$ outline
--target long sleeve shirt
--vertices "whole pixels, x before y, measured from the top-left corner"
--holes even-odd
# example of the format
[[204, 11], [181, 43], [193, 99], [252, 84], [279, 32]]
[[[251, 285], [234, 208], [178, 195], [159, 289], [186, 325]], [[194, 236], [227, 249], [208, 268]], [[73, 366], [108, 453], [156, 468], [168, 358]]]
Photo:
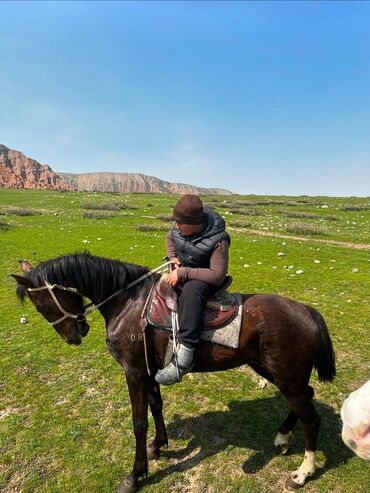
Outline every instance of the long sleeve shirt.
[[[229, 246], [227, 241], [224, 240], [218, 243], [211, 254], [210, 261], [210, 268], [203, 268], [179, 267], [178, 272], [179, 281], [196, 280], [200, 280], [212, 285], [221, 285], [224, 280], [227, 273], [228, 265], [228, 252]], [[167, 256], [171, 259], [177, 257], [175, 245], [171, 237], [171, 232], [169, 232], [166, 239], [166, 250]]]

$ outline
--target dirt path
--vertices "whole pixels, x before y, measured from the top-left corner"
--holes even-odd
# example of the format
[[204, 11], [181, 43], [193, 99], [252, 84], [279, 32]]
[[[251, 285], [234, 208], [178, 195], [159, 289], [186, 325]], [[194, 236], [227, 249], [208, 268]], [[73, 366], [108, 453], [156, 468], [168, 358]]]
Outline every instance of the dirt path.
[[310, 241], [327, 244], [332, 244], [339, 247], [355, 249], [364, 250], [370, 250], [370, 244], [348, 242], [336, 240], [329, 240], [314, 238], [301, 237], [289, 235], [282, 234], [273, 232], [269, 232], [262, 230], [258, 230], [246, 228], [227, 228], [230, 230], [238, 231], [238, 232], [242, 231], [248, 233], [252, 235], [258, 235], [262, 236], [275, 237], [285, 239], [301, 241]]

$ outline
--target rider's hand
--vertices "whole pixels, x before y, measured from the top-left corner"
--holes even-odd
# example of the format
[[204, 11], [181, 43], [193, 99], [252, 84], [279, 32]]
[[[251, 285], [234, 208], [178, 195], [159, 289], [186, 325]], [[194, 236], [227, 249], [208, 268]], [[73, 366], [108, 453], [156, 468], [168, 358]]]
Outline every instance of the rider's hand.
[[180, 260], [176, 257], [174, 257], [170, 259], [172, 266], [174, 269], [178, 269], [181, 264]]
[[168, 274], [167, 274], [165, 278], [166, 282], [172, 286], [173, 287], [175, 287], [179, 281], [178, 276], [178, 267], [177, 267]]

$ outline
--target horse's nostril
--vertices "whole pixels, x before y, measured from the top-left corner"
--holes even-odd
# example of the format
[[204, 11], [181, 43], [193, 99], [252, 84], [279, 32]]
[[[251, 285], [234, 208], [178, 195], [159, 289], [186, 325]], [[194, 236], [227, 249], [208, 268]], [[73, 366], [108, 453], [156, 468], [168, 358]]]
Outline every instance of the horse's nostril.
[[86, 322], [78, 322], [77, 327], [77, 329], [79, 333], [82, 337], [84, 337], [86, 336], [88, 332], [90, 327], [89, 326]]

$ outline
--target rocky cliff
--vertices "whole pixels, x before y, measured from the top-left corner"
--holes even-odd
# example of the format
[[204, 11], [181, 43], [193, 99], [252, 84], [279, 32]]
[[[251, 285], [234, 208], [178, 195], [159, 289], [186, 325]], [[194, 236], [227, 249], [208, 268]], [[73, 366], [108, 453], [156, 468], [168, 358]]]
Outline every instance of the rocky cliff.
[[10, 149], [4, 145], [0, 145], [0, 188], [18, 188], [41, 189], [51, 189], [68, 190], [72, 188], [47, 165], [43, 165], [34, 160], [27, 157], [19, 151]]
[[91, 191], [133, 193], [137, 192], [144, 193], [158, 193], [181, 194], [185, 193], [221, 195], [231, 195], [232, 193], [224, 189], [198, 187], [186, 184], [167, 182], [152, 176], [136, 173], [119, 173], [101, 172], [80, 174], [56, 173], [47, 165], [43, 165], [19, 152], [0, 144], [0, 188], [15, 188], [48, 189]]
[[157, 193], [180, 194], [187, 193], [221, 195], [231, 195], [231, 191], [215, 188], [204, 188], [186, 184], [168, 182], [155, 177], [137, 173], [123, 173], [97, 172], [95, 173], [75, 174], [59, 173], [61, 177], [75, 189], [83, 191], [98, 191], [130, 193]]

